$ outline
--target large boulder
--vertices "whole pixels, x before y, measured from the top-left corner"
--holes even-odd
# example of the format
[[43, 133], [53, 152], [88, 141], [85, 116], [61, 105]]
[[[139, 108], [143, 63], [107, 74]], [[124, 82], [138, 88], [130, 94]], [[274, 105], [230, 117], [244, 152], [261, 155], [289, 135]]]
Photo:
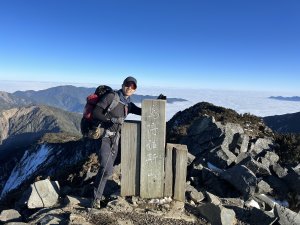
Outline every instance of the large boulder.
[[200, 184], [199, 182], [199, 187], [203, 187], [208, 191], [212, 193], [221, 197], [238, 197], [238, 193], [236, 192], [234, 187], [229, 183], [225, 180], [221, 179], [220, 176], [211, 170], [205, 167], [202, 170], [202, 178]]
[[254, 144], [253, 142], [250, 148], [250, 151], [257, 155], [258, 154], [260, 153], [264, 150], [268, 150], [272, 149], [273, 145], [273, 140], [270, 138], [258, 138], [255, 142]]
[[244, 153], [248, 151], [248, 147], [249, 141], [250, 139], [248, 135], [243, 133], [236, 133], [235, 135], [235, 139], [233, 140], [236, 140], [235, 144], [233, 144], [233, 149], [232, 149], [235, 154], [237, 154]]
[[257, 179], [254, 173], [246, 167], [243, 165], [237, 165], [227, 170], [221, 174], [221, 178], [225, 180], [234, 186], [239, 192], [243, 194], [244, 198], [248, 198], [254, 194], [257, 184]]
[[257, 159], [259, 161], [266, 166], [269, 167], [273, 165], [277, 164], [278, 160], [279, 160], [279, 156], [274, 152], [270, 151], [265, 151], [261, 152], [261, 153]]
[[283, 180], [289, 185], [289, 187], [291, 190], [299, 195], [300, 195], [300, 175], [292, 168], [288, 170], [288, 174], [284, 177], [283, 176]]
[[220, 122], [216, 122], [213, 117], [202, 117], [196, 120], [195, 120], [188, 131], [188, 135], [182, 139], [183, 143], [187, 144], [188, 148], [191, 153], [197, 157], [203, 158], [221, 168], [226, 168], [234, 163], [236, 159], [236, 155], [233, 153], [245, 152], [247, 148], [248, 142], [247, 136], [242, 136], [244, 133], [243, 129], [240, 125], [232, 123], [228, 123], [223, 126]]
[[272, 215], [268, 214], [270, 213], [258, 209], [254, 207], [250, 209], [250, 221], [249, 221], [251, 225], [271, 225], [275, 223], [277, 219]]
[[3, 210], [0, 215], [0, 223], [17, 222], [23, 221], [22, 220], [22, 218], [20, 214], [17, 210], [13, 209], [8, 209], [10, 210]]
[[271, 173], [268, 167], [261, 163], [255, 160], [250, 156], [248, 157], [239, 163], [240, 165], [244, 165], [249, 169], [257, 176], [261, 177], [262, 176], [271, 175]]
[[201, 153], [210, 149], [213, 147], [221, 144], [221, 140], [219, 140], [220, 136], [224, 133], [224, 129], [220, 122], [215, 122], [215, 119], [212, 117], [203, 116], [193, 122], [193, 123], [189, 128], [187, 132], [187, 136], [183, 137], [184, 138], [180, 141], [183, 143], [187, 144], [189, 151], [192, 154], [196, 156], [200, 153]]
[[46, 179], [47, 180], [42, 180], [36, 182], [30, 186], [30, 195], [27, 202], [27, 207], [31, 209], [38, 208], [42, 208], [51, 207], [55, 205], [57, 203], [59, 195], [58, 194], [58, 190], [59, 186], [57, 182], [51, 182], [50, 180]]
[[206, 203], [198, 208], [201, 215], [206, 219], [212, 224], [217, 225], [233, 225], [237, 223], [236, 216], [235, 218], [235, 213], [233, 210], [229, 209], [226, 208], [221, 205], [216, 205], [212, 203]]
[[274, 210], [274, 212], [275, 216], [279, 218], [278, 223], [281, 225], [299, 225], [300, 223], [300, 214], [292, 211], [287, 208], [284, 207], [277, 204], [276, 203]]

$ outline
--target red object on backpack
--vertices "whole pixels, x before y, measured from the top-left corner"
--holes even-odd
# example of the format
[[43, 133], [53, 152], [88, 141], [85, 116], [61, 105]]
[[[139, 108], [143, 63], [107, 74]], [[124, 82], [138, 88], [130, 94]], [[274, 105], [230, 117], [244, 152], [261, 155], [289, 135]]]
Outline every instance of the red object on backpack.
[[83, 115], [83, 116], [86, 120], [91, 121], [93, 120], [93, 111], [95, 107], [99, 100], [99, 96], [96, 94], [92, 94], [87, 97], [87, 102], [84, 108]]
[[86, 99], [86, 103], [84, 107], [83, 114], [80, 125], [81, 129], [81, 132], [84, 137], [88, 137], [88, 135], [89, 131], [95, 128], [95, 126], [99, 127], [101, 125], [100, 121], [94, 121], [93, 118], [93, 112], [97, 104], [101, 99], [105, 97], [106, 94], [110, 93], [114, 93], [114, 98], [112, 102], [107, 109], [106, 114], [108, 113], [116, 107], [120, 101], [119, 96], [111, 87], [105, 85], [101, 85], [96, 88], [96, 89], [94, 93], [89, 95]]

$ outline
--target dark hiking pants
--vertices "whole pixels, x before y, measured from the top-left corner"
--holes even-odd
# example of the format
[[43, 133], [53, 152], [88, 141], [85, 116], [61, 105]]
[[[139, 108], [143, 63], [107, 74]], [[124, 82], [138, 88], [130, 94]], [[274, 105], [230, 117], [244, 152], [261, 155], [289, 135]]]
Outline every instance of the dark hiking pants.
[[[112, 145], [115, 138], [104, 137], [102, 140], [101, 147], [98, 153], [98, 157], [100, 161], [100, 167], [98, 173], [97, 173], [94, 185], [94, 198], [97, 199], [101, 200], [102, 195], [106, 184], [109, 177], [112, 175], [113, 171], [113, 166], [117, 156], [118, 152], [118, 146], [119, 140], [116, 140], [116, 142], [113, 146], [112, 150]], [[114, 154], [110, 153], [114, 151]]]

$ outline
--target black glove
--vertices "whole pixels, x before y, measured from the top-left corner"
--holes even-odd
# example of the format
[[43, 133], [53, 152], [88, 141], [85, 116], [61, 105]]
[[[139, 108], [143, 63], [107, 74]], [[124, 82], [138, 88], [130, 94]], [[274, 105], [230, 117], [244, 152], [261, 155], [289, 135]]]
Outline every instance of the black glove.
[[160, 94], [157, 98], [157, 99], [166, 100], [168, 98], [162, 94]]
[[124, 119], [125, 118], [121, 117], [116, 118], [118, 117], [114, 117], [110, 119], [112, 123], [117, 124], [123, 124], [124, 123]]

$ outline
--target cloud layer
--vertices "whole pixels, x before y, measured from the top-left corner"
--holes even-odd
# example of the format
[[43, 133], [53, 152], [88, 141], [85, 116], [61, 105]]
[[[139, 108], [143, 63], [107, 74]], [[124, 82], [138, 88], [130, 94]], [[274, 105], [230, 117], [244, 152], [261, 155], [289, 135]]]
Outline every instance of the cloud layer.
[[[212, 103], [212, 104], [232, 109], [240, 113], [250, 113], [257, 116], [265, 116], [278, 115], [290, 113], [300, 112], [300, 102], [286, 101], [282, 101], [268, 98], [271, 96], [277, 96], [279, 95], [288, 97], [293, 96], [300, 96], [300, 93], [273, 92], [245, 91], [216, 90], [192, 89], [183, 88], [181, 89], [175, 88], [155, 87], [149, 88], [151, 87], [142, 88], [144, 87], [139, 87], [136, 94], [151, 95], [158, 96], [161, 92], [168, 97], [179, 98], [183, 98], [189, 101], [184, 102], [178, 102], [171, 104], [167, 104], [166, 115], [168, 121], [176, 112], [181, 111], [198, 103], [203, 101]], [[0, 81], [0, 91], [13, 92], [17, 90], [39, 90], [61, 85], [67, 85], [60, 83], [32, 82]], [[75, 86], [96, 87], [96, 85], [90, 84], [71, 84]], [[140, 118], [131, 114], [127, 119], [138, 119]], [[117, 90], [122, 84], [118, 85], [110, 85]]]

